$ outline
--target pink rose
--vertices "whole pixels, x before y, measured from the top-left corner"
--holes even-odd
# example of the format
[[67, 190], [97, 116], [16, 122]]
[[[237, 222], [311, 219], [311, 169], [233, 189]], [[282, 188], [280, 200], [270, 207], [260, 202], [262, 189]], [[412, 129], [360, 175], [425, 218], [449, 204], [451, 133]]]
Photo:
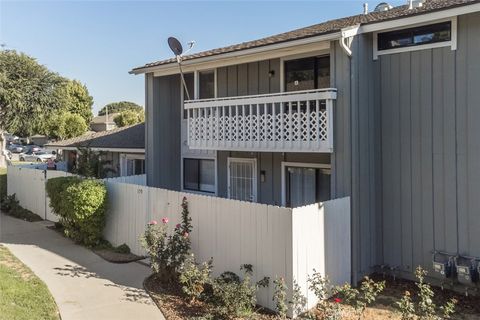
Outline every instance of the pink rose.
[[163, 224], [167, 224], [169, 220], [168, 219], [167, 217], [163, 218], [162, 217], [162, 222]]
[[190, 235], [188, 234], [190, 233], [186, 232], [183, 234], [184, 238], [186, 238]]
[[150, 221], [148, 224], [151, 225], [156, 225], [157, 223], [157, 221], [155, 220]]
[[180, 229], [181, 227], [180, 223], [179, 225], [178, 223], [176, 226], [176, 229]]

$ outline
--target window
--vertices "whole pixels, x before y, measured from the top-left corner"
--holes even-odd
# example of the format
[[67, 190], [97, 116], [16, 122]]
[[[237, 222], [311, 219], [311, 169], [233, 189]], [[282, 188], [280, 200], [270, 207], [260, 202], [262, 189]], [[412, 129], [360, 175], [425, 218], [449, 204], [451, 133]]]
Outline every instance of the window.
[[290, 91], [311, 90], [321, 88], [326, 88], [330, 87], [330, 60], [329, 56], [323, 56], [321, 57], [311, 57], [299, 59], [285, 61], [285, 91], [289, 92]]
[[[194, 74], [192, 73], [185, 73], [184, 76], [185, 83], [188, 90], [188, 93], [190, 97], [190, 101], [194, 99]], [[184, 88], [183, 101], [188, 100], [188, 97]]]
[[186, 190], [198, 191], [202, 192], [215, 193], [215, 160], [205, 159], [190, 159], [184, 158], [184, 184], [183, 188]]
[[434, 43], [451, 41], [452, 37], [452, 21], [447, 21], [445, 22], [422, 26], [399, 30], [381, 33], [379, 33], [377, 39], [378, 51], [415, 46]]
[[210, 71], [200, 72], [199, 73], [199, 99], [208, 99], [215, 98], [215, 74], [213, 70]]
[[331, 170], [326, 168], [310, 167], [306, 164], [304, 165], [298, 165], [286, 166], [284, 167], [285, 198], [285, 206], [294, 208], [332, 199], [331, 198]]

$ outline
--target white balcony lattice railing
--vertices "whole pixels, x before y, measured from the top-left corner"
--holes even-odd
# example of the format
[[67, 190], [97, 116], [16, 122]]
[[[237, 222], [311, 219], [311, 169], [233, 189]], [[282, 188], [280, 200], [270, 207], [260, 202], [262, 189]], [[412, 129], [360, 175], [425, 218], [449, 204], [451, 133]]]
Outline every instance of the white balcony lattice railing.
[[336, 89], [313, 90], [261, 95], [186, 101], [184, 105], [187, 115], [187, 129], [188, 145], [190, 149], [233, 150], [273, 152], [333, 152], [333, 102], [336, 98]]

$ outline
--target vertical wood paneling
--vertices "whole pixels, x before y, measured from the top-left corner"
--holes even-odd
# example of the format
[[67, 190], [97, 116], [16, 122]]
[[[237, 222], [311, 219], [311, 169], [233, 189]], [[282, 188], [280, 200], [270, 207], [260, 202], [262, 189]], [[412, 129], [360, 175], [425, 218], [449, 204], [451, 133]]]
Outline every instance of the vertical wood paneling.
[[411, 192], [411, 125], [411, 81], [410, 68], [411, 64], [410, 53], [407, 53], [400, 56], [400, 69], [399, 78], [400, 82], [399, 87], [400, 93], [399, 100], [400, 102], [398, 106], [399, 110], [400, 136], [400, 152], [399, 156], [400, 162], [400, 190], [401, 188], [400, 199], [399, 213], [401, 216], [401, 242], [402, 254], [401, 269], [405, 271], [411, 271], [415, 268], [412, 268], [412, 213], [411, 209], [412, 205]]
[[[480, 56], [480, 14], [476, 13], [458, 17], [458, 46], [456, 52], [444, 47], [381, 57], [378, 75], [381, 93], [382, 133], [382, 205], [385, 263], [414, 267], [420, 264], [431, 271], [431, 254], [433, 250], [479, 257], [480, 223], [478, 217], [480, 202], [477, 192], [480, 188], [480, 127], [480, 112], [478, 106], [480, 99], [480, 66], [474, 57]], [[401, 252], [401, 261], [394, 260]], [[401, 224], [396, 218], [397, 214], [401, 216]]]

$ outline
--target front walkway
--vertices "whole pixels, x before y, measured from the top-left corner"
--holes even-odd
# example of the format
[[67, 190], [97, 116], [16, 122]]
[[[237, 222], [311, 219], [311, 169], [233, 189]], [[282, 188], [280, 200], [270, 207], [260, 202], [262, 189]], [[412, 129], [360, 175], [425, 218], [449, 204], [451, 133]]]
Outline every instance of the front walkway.
[[86, 248], [76, 245], [56, 232], [45, 228], [50, 222], [40, 222], [32, 223], [19, 220], [0, 213], [0, 242], [4, 245], [46, 283], [57, 303], [62, 320], [87, 319], [165, 319], [161, 313], [144, 290], [142, 284], [145, 277], [149, 275], [151, 269], [138, 263], [116, 264], [107, 262]]

